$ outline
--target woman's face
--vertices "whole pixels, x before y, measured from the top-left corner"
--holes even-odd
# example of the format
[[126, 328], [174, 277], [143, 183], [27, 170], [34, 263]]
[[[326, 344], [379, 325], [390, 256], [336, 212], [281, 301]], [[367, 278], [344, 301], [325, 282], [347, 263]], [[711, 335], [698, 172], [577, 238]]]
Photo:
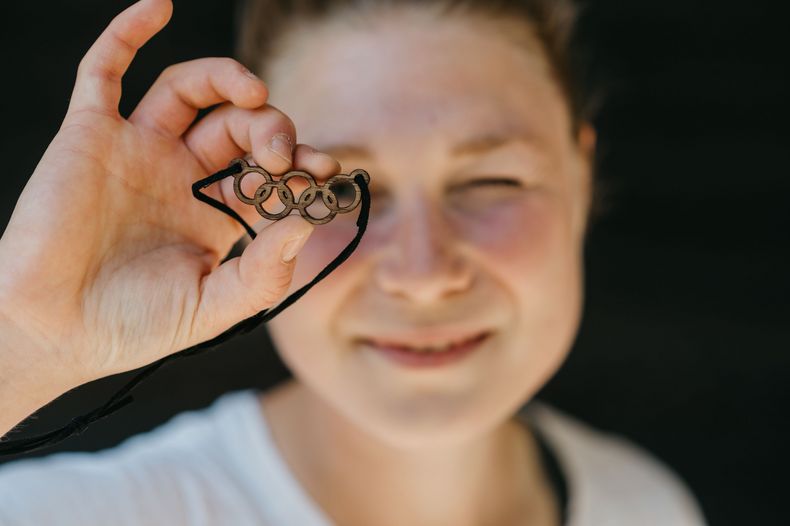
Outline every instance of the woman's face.
[[[371, 175], [372, 208], [368, 229], [355, 253], [330, 276], [268, 324], [277, 348], [296, 376], [333, 409], [364, 430], [396, 445], [417, 446], [471, 438], [505, 420], [552, 376], [565, 357], [577, 332], [582, 300], [582, 246], [590, 193], [589, 149], [572, 137], [567, 105], [541, 52], [510, 42], [498, 27], [475, 19], [435, 19], [413, 10], [378, 16], [365, 25], [345, 24], [342, 18], [289, 35], [276, 61], [267, 67], [272, 103], [294, 119], [299, 140], [337, 157], [345, 174], [362, 167]], [[356, 211], [317, 228], [298, 258], [292, 291], [307, 282], [341, 251], [356, 233]], [[483, 333], [489, 335], [470, 352], [431, 366], [417, 351], [387, 352], [388, 341], [411, 347], [457, 341]]]

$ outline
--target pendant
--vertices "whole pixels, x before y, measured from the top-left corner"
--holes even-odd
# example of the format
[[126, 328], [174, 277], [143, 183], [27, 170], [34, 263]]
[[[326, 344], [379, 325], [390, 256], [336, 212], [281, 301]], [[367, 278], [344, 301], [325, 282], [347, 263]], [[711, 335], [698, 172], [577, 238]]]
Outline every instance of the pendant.
[[[338, 214], [344, 214], [352, 211], [360, 204], [362, 192], [354, 178], [361, 174], [367, 184], [370, 179], [369, 175], [364, 169], [355, 169], [349, 174], [337, 174], [328, 179], [324, 184], [318, 184], [313, 176], [307, 172], [299, 170], [289, 171], [276, 180], [270, 173], [261, 167], [250, 164], [247, 160], [239, 158], [232, 161], [231, 165], [240, 163], [242, 170], [234, 175], [234, 191], [239, 200], [255, 207], [261, 216], [268, 219], [277, 220], [289, 215], [293, 209], [298, 209], [302, 217], [309, 222], [317, 225], [328, 223]], [[250, 173], [258, 174], [266, 181], [257, 188], [252, 197], [245, 195], [241, 188], [242, 179]], [[309, 185], [296, 199], [291, 188], [287, 186], [287, 182], [294, 177], [302, 177]], [[263, 204], [275, 192], [284, 206], [283, 210], [275, 213], [264, 209]], [[319, 197], [329, 211], [324, 217], [314, 217], [307, 209]], [[343, 196], [353, 191], [353, 196], [348, 203], [341, 204], [341, 199], [347, 201], [349, 196]]]

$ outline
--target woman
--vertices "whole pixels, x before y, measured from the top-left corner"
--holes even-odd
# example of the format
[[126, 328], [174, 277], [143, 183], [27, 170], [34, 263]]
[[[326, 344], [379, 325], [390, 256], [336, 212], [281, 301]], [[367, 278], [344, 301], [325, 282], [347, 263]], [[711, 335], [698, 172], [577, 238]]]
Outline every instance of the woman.
[[[354, 214], [339, 216], [318, 230], [298, 217], [256, 223], [257, 236], [238, 258], [218, 264], [244, 230], [183, 190], [244, 153], [275, 175], [301, 168], [321, 179], [362, 166], [371, 174], [372, 207], [369, 227], [357, 251], [329, 277], [268, 324], [275, 344], [296, 378], [265, 393], [231, 392], [206, 410], [181, 415], [158, 429], [98, 454], [73, 453], [12, 463], [0, 470], [0, 523], [5, 524], [144, 524], [399, 525], [700, 524], [704, 521], [688, 489], [668, 468], [632, 444], [592, 429], [547, 406], [527, 403], [563, 362], [577, 331], [582, 301], [582, 247], [593, 194], [591, 168], [595, 137], [567, 68], [565, 49], [571, 5], [553, 0], [513, 2], [300, 2], [280, 12], [261, 2], [248, 3], [241, 38], [242, 58], [266, 83], [232, 60], [204, 59], [172, 66], [158, 79], [127, 121], [117, 114], [121, 78], [137, 48], [166, 24], [172, 10], [169, 0], [142, 0], [117, 17], [83, 59], [66, 119], [24, 191], [0, 245], [5, 274], [0, 289], [3, 382], [0, 386], [3, 432], [58, 395], [89, 380], [132, 369], [215, 336], [236, 322], [272, 305], [316, 274], [355, 234]], [[210, 190], [252, 223], [258, 212], [236, 200], [229, 181]], [[198, 108], [223, 104], [192, 126]], [[49, 231], [56, 212], [60, 227], [55, 238]]]

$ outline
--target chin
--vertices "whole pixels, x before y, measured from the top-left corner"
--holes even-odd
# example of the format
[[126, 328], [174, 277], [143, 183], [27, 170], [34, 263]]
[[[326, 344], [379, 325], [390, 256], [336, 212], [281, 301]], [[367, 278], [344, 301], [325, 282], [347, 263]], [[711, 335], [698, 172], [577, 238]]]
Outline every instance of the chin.
[[473, 391], [463, 393], [417, 392], [404, 396], [371, 396], [370, 392], [361, 406], [357, 397], [353, 407], [345, 407], [353, 413], [348, 415], [362, 430], [393, 447], [401, 449], [428, 449], [438, 447], [446, 447], [474, 440], [492, 431], [512, 417], [514, 405], [495, 397], [493, 392], [485, 393]]
[[422, 448], [445, 446], [472, 441], [492, 432], [512, 419], [515, 414], [542, 386], [555, 371], [566, 353], [561, 350], [565, 345], [555, 345], [557, 352], [546, 352], [546, 342], [533, 342], [522, 340], [506, 340], [497, 342], [462, 366], [460, 362], [454, 368], [416, 371], [393, 368], [387, 370], [387, 374], [371, 375], [369, 369], [366, 375], [356, 375], [348, 380], [343, 398], [344, 411], [358, 426], [382, 441], [401, 448]]
[[531, 398], [557, 369], [567, 351], [567, 336], [533, 339], [503, 331], [496, 331], [495, 336], [487, 340], [474, 351], [448, 363], [428, 365], [405, 362], [389, 353], [344, 341], [336, 341], [320, 356], [310, 353], [286, 353], [286, 361], [299, 379], [318, 394], [318, 398], [359, 431], [391, 447], [401, 449], [427, 449], [451, 446], [476, 440], [508, 423], [523, 404]]
[[368, 431], [381, 441], [397, 449], [431, 449], [443, 447], [448, 447], [473, 441], [477, 438], [486, 434], [496, 427], [468, 418], [459, 422], [453, 422], [448, 425], [443, 420], [435, 418], [428, 421], [394, 421], [377, 418], [372, 422], [367, 423]]

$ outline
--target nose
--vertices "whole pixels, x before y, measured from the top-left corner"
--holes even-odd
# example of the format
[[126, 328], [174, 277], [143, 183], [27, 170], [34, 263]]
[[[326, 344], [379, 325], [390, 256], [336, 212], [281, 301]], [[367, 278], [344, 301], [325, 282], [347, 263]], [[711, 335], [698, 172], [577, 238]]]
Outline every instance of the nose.
[[401, 210], [389, 244], [384, 251], [384, 256], [377, 264], [374, 278], [379, 288], [385, 292], [414, 302], [428, 304], [437, 302], [450, 295], [461, 292], [469, 288], [473, 278], [472, 270], [468, 261], [458, 249], [456, 239], [440, 211], [430, 205], [425, 198], [415, 197], [409, 200], [409, 205]]

